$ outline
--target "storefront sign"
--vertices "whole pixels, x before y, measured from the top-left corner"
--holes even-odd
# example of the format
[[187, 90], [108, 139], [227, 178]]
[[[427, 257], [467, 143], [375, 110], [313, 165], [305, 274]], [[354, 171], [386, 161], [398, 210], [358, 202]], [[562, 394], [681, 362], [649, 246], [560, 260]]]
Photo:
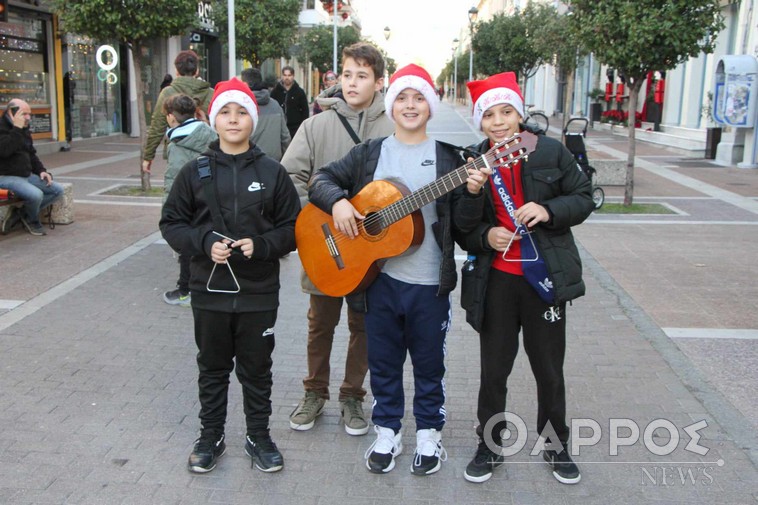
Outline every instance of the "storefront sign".
[[108, 45], [102, 45], [97, 49], [96, 56], [96, 61], [100, 69], [97, 74], [99, 80], [107, 82], [112, 85], [116, 83], [118, 79], [115, 73], [111, 72], [118, 64], [118, 54], [112, 46]]
[[213, 9], [212, 4], [203, 0], [198, 1], [198, 11], [199, 29], [202, 31], [215, 33], [217, 31], [215, 23], [213, 19]]
[[48, 139], [52, 138], [52, 125], [51, 108], [42, 108], [40, 109], [33, 109], [30, 124], [30, 130], [33, 139]]

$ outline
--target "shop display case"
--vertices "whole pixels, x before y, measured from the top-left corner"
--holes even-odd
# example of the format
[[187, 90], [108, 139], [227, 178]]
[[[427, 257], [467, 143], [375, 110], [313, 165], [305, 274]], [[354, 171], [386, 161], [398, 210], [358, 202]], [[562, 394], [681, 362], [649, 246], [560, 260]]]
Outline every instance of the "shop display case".
[[9, 102], [13, 98], [23, 99], [33, 107], [36, 105], [45, 105], [49, 106], [50, 102], [48, 86], [48, 77], [46, 72], [4, 70], [0, 69], [0, 108]]

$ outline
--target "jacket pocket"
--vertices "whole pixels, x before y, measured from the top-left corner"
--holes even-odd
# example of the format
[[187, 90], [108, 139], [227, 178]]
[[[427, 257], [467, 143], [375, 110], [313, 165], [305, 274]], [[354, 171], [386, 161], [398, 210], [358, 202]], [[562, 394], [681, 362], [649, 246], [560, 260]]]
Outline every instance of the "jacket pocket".
[[483, 318], [484, 306], [484, 292], [486, 289], [487, 276], [486, 276], [489, 266], [482, 263], [482, 258], [478, 258], [477, 262], [471, 267], [468, 262], [464, 263], [461, 272], [461, 307], [466, 311], [466, 320], [476, 332], [480, 331]]
[[249, 281], [260, 282], [278, 273], [277, 265], [272, 262], [263, 260], [247, 259], [242, 259], [235, 262], [234, 261], [230, 261], [232, 268], [240, 278]]
[[547, 184], [552, 184], [556, 183], [560, 180], [563, 175], [560, 169], [556, 168], [545, 169], [537, 170], [533, 171], [532, 176], [535, 180], [535, 181]]

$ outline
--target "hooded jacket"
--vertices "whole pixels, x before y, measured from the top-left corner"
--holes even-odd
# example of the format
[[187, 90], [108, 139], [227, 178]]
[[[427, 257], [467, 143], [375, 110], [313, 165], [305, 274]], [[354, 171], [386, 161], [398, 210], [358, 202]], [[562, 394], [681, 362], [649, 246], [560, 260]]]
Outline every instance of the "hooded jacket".
[[[365, 111], [355, 112], [340, 96], [320, 97], [317, 100], [323, 112], [308, 119], [302, 124], [287, 150], [281, 162], [286, 168], [294, 183], [303, 206], [308, 202], [308, 184], [313, 174], [322, 167], [345, 156], [356, 145], [340, 120], [337, 114], [344, 117], [360, 139], [364, 140], [391, 135], [394, 131], [394, 124], [385, 114], [384, 100], [380, 92], [375, 92], [371, 105]], [[304, 292], [311, 294], [322, 294], [304, 273], [301, 277], [301, 286]]]
[[[204, 184], [199, 177], [196, 159], [182, 168], [163, 207], [160, 228], [165, 239], [175, 251], [192, 256], [190, 283], [193, 307], [224, 312], [251, 312], [275, 310], [279, 303], [279, 259], [295, 249], [294, 226], [299, 210], [299, 203], [295, 189], [284, 168], [253, 145], [245, 153], [234, 155], [222, 153], [216, 140], [204, 154], [210, 158], [212, 177], [211, 183], [224, 224], [224, 230], [215, 229], [209, 204], [205, 197]], [[248, 259], [239, 254], [233, 254], [228, 262], [240, 286], [240, 292], [236, 294], [209, 292], [207, 286], [214, 264], [210, 255], [212, 244], [220, 240], [213, 230], [235, 239], [252, 238], [254, 246], [252, 257]], [[213, 275], [212, 288], [232, 289], [234, 284], [226, 264], [218, 264]]]
[[[380, 156], [383, 137], [364, 142], [356, 146], [343, 158], [325, 166], [314, 175], [309, 188], [309, 196], [314, 204], [325, 212], [331, 212], [332, 206], [342, 198], [352, 198], [373, 180]], [[449, 294], [455, 288], [457, 281], [453, 236], [458, 233], [459, 228], [471, 229], [476, 226], [480, 213], [482, 198], [476, 195], [470, 195], [463, 185], [435, 200], [438, 221], [432, 224], [432, 230], [437, 244], [442, 252], [442, 258], [439, 269], [439, 285], [437, 295], [442, 296]], [[462, 158], [448, 146], [437, 141], [436, 146], [436, 178], [440, 178], [463, 164]], [[360, 293], [351, 296], [353, 308], [366, 310], [365, 293]]]
[[[168, 163], [164, 178], [164, 192], [166, 196], [170, 193], [174, 180], [181, 169], [185, 164], [199, 156], [208, 149], [211, 142], [217, 140], [218, 135], [210, 126], [203, 122], [195, 119], [190, 119], [178, 127], [169, 130]], [[192, 128], [187, 134], [187, 126]]]
[[251, 141], [260, 147], [263, 152], [279, 162], [290, 143], [291, 138], [282, 109], [277, 102], [271, 100], [270, 93], [266, 88], [261, 90], [253, 90], [258, 106], [258, 123], [251, 137]]
[[[549, 222], [539, 224], [533, 228], [533, 236], [546, 265], [555, 289], [555, 304], [559, 305], [584, 295], [585, 287], [582, 277], [582, 265], [570, 227], [580, 224], [590, 215], [594, 208], [589, 180], [578, 167], [573, 155], [559, 141], [539, 134], [535, 151], [522, 161], [521, 179], [525, 202], [535, 202], [547, 208], [551, 218]], [[463, 272], [461, 300], [461, 306], [466, 310], [467, 320], [476, 331], [480, 331], [484, 315], [484, 300], [489, 274], [496, 252], [488, 245], [487, 232], [497, 224], [490, 179], [481, 190], [485, 197], [477, 200], [482, 205], [481, 220], [471, 228], [464, 227], [464, 233], [458, 240], [461, 247], [477, 257], [476, 268]], [[485, 140], [475, 148], [480, 153], [486, 153], [490, 149], [489, 140]]]
[[7, 113], [0, 116], [0, 175], [28, 178], [33, 173], [39, 175], [46, 170], [36, 153], [30, 131], [28, 127], [21, 129], [14, 126]]
[[165, 136], [168, 125], [166, 117], [163, 113], [163, 104], [168, 97], [178, 94], [184, 94], [200, 100], [203, 111], [207, 112], [214, 91], [208, 82], [194, 77], [186, 76], [178, 76], [173, 79], [172, 83], [161, 91], [154, 107], [150, 125], [148, 131], [143, 155], [143, 159], [149, 161], [154, 159], [156, 151], [161, 141]]

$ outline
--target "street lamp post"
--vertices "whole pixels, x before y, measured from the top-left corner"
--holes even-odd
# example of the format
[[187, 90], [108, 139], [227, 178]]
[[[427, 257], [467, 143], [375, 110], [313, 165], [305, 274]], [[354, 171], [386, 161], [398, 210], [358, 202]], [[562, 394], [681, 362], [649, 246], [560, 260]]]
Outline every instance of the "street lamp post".
[[457, 50], [459, 42], [458, 37], [453, 40], [452, 52], [453, 50], [454, 64], [453, 89], [453, 103], [456, 104], [457, 102]]
[[[384, 87], [385, 93], [388, 86], [389, 77], [387, 65], [385, 63], [385, 70]], [[388, 41], [390, 37], [391, 33], [391, 30], [389, 26], [386, 26], [383, 31], [384, 36], [386, 41]]]
[[468, 16], [470, 27], [470, 51], [469, 74], [469, 81], [473, 81], [473, 39], [474, 25], [477, 19], [478, 15], [478, 10], [476, 7], [472, 7], [468, 12]]
[[338, 39], [338, 0], [332, 0], [333, 10], [333, 70], [336, 74], [338, 71], [337, 63]]

